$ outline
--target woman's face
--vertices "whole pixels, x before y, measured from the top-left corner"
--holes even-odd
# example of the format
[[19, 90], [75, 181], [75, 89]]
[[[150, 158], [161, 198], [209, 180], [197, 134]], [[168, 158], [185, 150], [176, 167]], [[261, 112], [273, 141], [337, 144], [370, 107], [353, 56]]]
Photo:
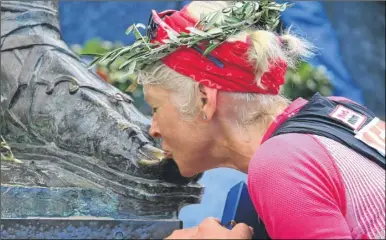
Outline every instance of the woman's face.
[[155, 138], [162, 138], [162, 149], [168, 153], [176, 162], [182, 175], [186, 177], [191, 177], [206, 170], [216, 167], [215, 162], [211, 161], [211, 153], [214, 148], [214, 139], [215, 137], [213, 127], [209, 127], [210, 124], [206, 123], [200, 114], [194, 120], [183, 120], [183, 119], [178, 109], [172, 101], [171, 92], [156, 85], [149, 85], [144, 87], [145, 100], [150, 105], [153, 110], [152, 124], [150, 130], [150, 135]]

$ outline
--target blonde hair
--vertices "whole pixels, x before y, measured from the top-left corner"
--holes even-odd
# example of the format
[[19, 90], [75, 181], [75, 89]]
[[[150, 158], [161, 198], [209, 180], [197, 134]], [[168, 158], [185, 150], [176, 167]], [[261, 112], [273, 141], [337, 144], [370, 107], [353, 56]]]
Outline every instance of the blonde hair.
[[[311, 56], [313, 51], [312, 45], [300, 37], [296, 36], [288, 30], [281, 35], [265, 30], [255, 29], [241, 32], [234, 36], [229, 37], [227, 41], [231, 42], [236, 40], [243, 41], [249, 38], [251, 42], [246, 58], [255, 67], [255, 80], [259, 87], [265, 87], [261, 82], [261, 78], [265, 73], [269, 71], [269, 66], [279, 59], [285, 61], [291, 69], [296, 66], [297, 61]], [[156, 84], [172, 91], [172, 99], [182, 114], [186, 118], [193, 118], [200, 112], [199, 83], [188, 77], [174, 71], [159, 61], [156, 65], [139, 73], [139, 83], [144, 85], [149, 84]], [[237, 122], [244, 125], [261, 120], [265, 116], [270, 115], [275, 105], [279, 105], [288, 104], [289, 102], [282, 94], [274, 95], [251, 93], [236, 93], [224, 92], [221, 94], [229, 94], [235, 100], [242, 101], [242, 104], [237, 106], [236, 115]], [[197, 18], [202, 14], [215, 11], [228, 6], [232, 2], [210, 1], [198, 2], [192, 1], [188, 7], [188, 11], [192, 17]]]

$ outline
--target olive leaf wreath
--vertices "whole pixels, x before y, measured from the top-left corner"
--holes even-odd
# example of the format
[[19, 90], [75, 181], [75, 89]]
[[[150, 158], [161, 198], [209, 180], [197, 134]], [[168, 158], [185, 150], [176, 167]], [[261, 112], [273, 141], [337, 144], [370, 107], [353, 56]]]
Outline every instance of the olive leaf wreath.
[[117, 69], [125, 72], [127, 77], [163, 58], [182, 46], [197, 48], [197, 44], [206, 43], [206, 49], [201, 53], [206, 56], [229, 37], [238, 33], [244, 30], [253, 28], [273, 31], [278, 26], [281, 13], [293, 4], [286, 3], [280, 4], [270, 0], [261, 0], [259, 1], [243, 1], [235, 2], [232, 6], [201, 16], [199, 22], [193, 27], [187, 27], [188, 33], [184, 32], [178, 33], [167, 31], [169, 39], [163, 40], [163, 43], [151, 42], [148, 36], [141, 35], [140, 28], [146, 29], [145, 24], [133, 24], [127, 29], [126, 34], [133, 33], [136, 40], [132, 45], [128, 46], [120, 47], [104, 54], [85, 53], [81, 55], [90, 55], [96, 57], [89, 65], [90, 68], [99, 63], [104, 63], [108, 69], [119, 57], [121, 63]]

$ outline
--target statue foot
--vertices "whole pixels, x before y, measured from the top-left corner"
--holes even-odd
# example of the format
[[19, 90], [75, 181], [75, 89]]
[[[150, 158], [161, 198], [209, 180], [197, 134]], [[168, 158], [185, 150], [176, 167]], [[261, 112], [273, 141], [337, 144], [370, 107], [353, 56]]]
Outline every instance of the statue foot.
[[[1, 134], [9, 144], [16, 158], [23, 162], [19, 163], [1, 160], [1, 184], [30, 186], [95, 188], [143, 201], [150, 201], [162, 206], [161, 202], [176, 209], [184, 205], [199, 202], [203, 189], [197, 182], [200, 176], [188, 179], [181, 176], [174, 161], [170, 160], [163, 160], [163, 153], [148, 134], [150, 120], [138, 111], [132, 103], [132, 99], [104, 81], [87, 69], [86, 65], [59, 39], [42, 35], [36, 35], [22, 31], [25, 26], [3, 34], [2, 28], [1, 49], [1, 58], [8, 60], [1, 63]], [[34, 14], [27, 11], [26, 16], [20, 16], [16, 19], [25, 19]], [[2, 12], [14, 4], [10, 2], [2, 6]], [[43, 16], [50, 16], [51, 12], [45, 12]], [[9, 30], [9, 22], [3, 25]], [[27, 4], [24, 8], [31, 6]]]

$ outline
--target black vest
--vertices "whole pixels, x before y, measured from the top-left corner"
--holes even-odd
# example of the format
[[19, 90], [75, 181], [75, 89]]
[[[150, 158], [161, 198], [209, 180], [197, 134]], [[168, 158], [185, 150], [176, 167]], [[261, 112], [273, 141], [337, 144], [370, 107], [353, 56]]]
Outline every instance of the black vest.
[[298, 133], [318, 135], [326, 137], [336, 141], [344, 145], [376, 163], [384, 169], [385, 169], [385, 157], [376, 150], [355, 137], [356, 133], [353, 128], [350, 127], [344, 123], [330, 116], [333, 111], [340, 105], [361, 115], [366, 117], [362, 126], [365, 126], [375, 118], [374, 113], [362, 106], [351, 102], [337, 102], [324, 97], [317, 93], [310, 99], [308, 103], [303, 106], [298, 113], [291, 117], [277, 128], [271, 137], [287, 133]]

